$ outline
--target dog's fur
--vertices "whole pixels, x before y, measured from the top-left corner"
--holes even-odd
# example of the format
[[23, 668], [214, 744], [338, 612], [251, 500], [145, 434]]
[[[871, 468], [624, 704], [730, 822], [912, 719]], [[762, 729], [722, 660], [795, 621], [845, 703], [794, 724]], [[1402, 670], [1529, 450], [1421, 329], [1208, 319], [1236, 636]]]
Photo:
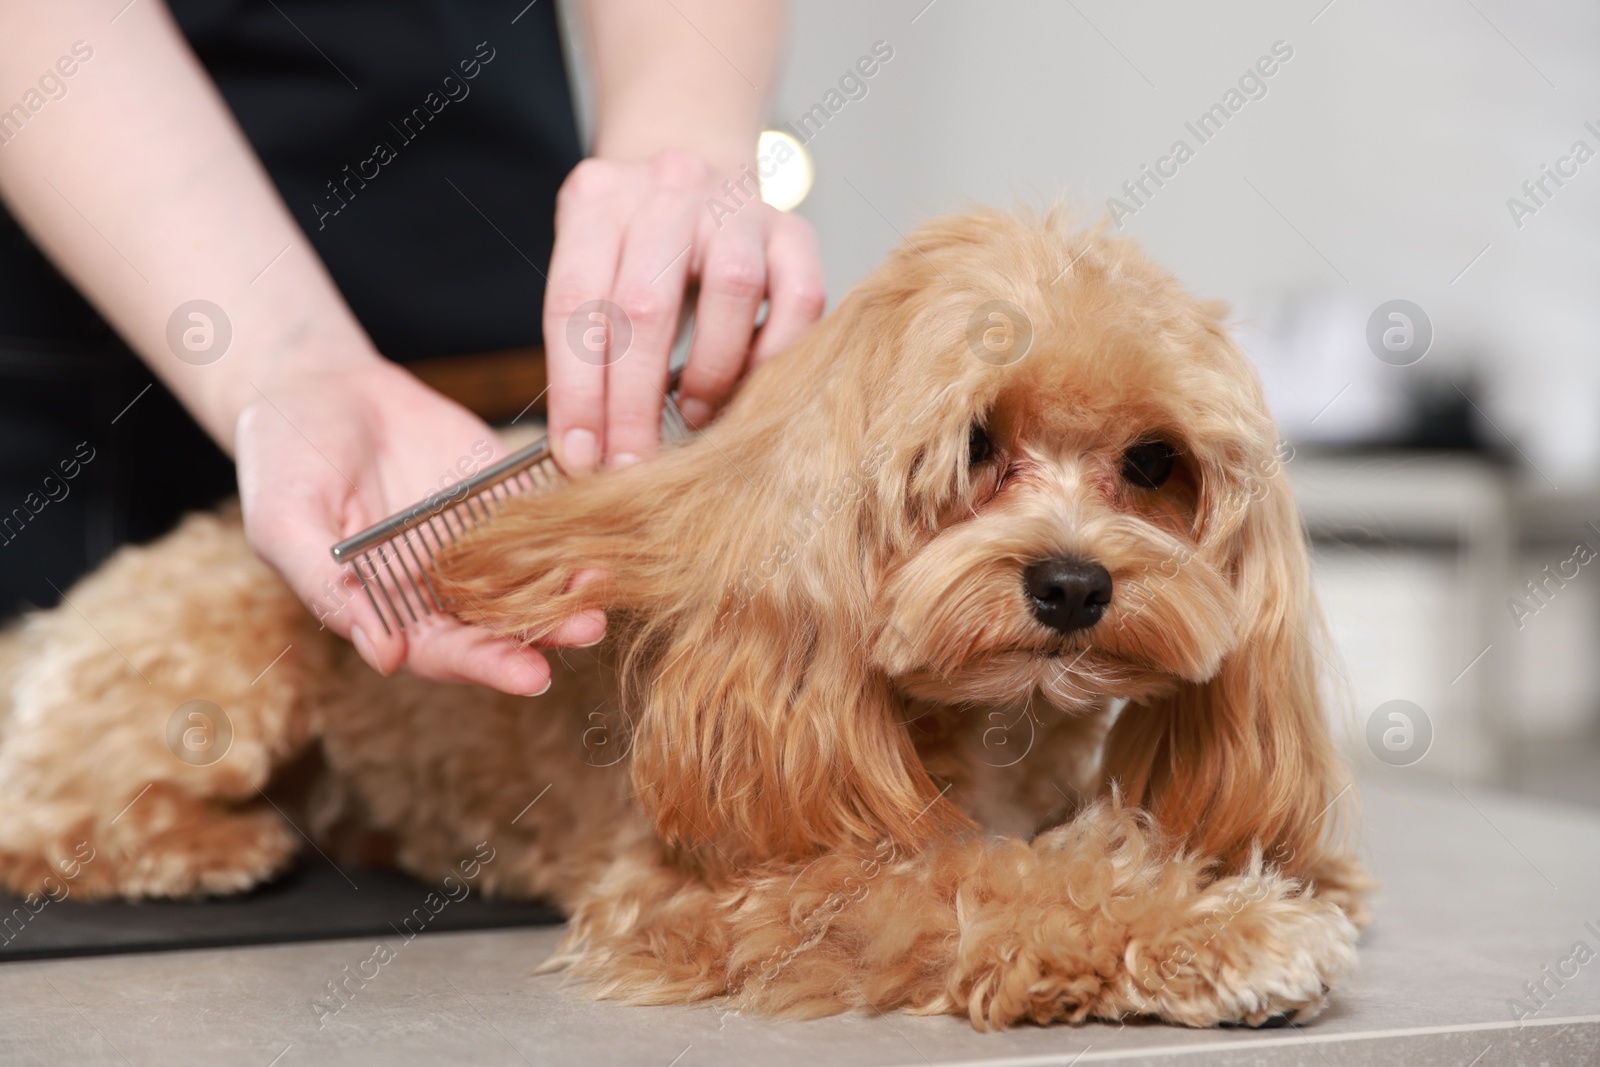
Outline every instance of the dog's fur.
[[[325, 632], [247, 547], [235, 517], [201, 514], [154, 546], [126, 549], [0, 645], [8, 707], [0, 715], [0, 880], [14, 891], [35, 892], [88, 841], [95, 851], [72, 885], [87, 895], [176, 896], [244, 891], [286, 868], [306, 834], [339, 862], [388, 861], [432, 879], [491, 844], [477, 884], [490, 894], [553, 899], [572, 919], [560, 957], [599, 994], [661, 1004], [722, 996], [751, 1009], [813, 1016], [856, 1006], [967, 1014], [978, 1027], [1147, 1013], [1189, 1025], [1311, 1016], [1352, 963], [1367, 881], [1332, 832], [1342, 786], [1318, 699], [1307, 553], [1260, 390], [1213, 304], [1197, 302], [1125, 240], [1070, 230], [1067, 220], [978, 213], [926, 225], [793, 348], [754, 372], [720, 421], [700, 438], [645, 463], [517, 503], [447, 559], [440, 578], [464, 617], [517, 637], [539, 634], [580, 608], [606, 609], [612, 633], [600, 648], [561, 654], [549, 694], [528, 699], [375, 674]], [[1114, 597], [1096, 626], [1064, 635], [1035, 621], [1021, 582], [1027, 563], [1060, 555], [1099, 560], [1114, 578]], [[208, 767], [176, 760], [165, 738], [172, 711], [195, 697], [215, 701], [232, 721], [232, 749]], [[1009, 366], [977, 357], [967, 334], [975, 308], [998, 298], [1023, 309], [1032, 346]], [[1181, 453], [1171, 480], [1141, 489], [1119, 474], [1125, 449], [1159, 437]], [[994, 455], [969, 464], [972, 426], [985, 428]]]

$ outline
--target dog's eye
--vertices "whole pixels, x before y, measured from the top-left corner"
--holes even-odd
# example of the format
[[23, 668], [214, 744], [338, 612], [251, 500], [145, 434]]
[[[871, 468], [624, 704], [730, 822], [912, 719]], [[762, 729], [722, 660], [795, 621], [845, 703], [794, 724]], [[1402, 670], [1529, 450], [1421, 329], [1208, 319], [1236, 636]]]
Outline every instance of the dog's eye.
[[975, 467], [990, 458], [993, 451], [990, 439], [984, 427], [975, 423], [969, 431], [968, 452], [968, 464]]
[[1163, 441], [1155, 441], [1136, 445], [1128, 449], [1123, 456], [1121, 472], [1124, 479], [1133, 484], [1146, 489], [1155, 489], [1167, 481], [1172, 472], [1177, 452], [1171, 445]]

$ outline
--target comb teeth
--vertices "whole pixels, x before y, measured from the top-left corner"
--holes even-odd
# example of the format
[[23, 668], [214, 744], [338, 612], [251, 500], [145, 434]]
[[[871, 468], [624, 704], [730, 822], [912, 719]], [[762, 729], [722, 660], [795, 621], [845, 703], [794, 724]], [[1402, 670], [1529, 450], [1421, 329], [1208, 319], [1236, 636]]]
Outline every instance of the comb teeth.
[[[350, 567], [388, 634], [433, 614], [449, 610], [431, 577], [440, 553], [466, 533], [488, 524], [512, 498], [543, 493], [566, 482], [544, 438], [471, 477], [335, 545], [331, 551], [335, 561]], [[688, 436], [689, 431], [674, 401], [678, 375], [673, 372], [662, 416], [662, 442], [670, 445]]]

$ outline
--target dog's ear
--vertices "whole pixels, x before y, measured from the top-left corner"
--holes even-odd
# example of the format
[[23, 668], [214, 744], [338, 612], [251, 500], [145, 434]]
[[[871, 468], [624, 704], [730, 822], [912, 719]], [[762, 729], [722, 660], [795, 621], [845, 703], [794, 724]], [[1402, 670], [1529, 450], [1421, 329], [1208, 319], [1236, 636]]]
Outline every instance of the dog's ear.
[[[922, 769], [894, 692], [866, 663], [869, 589], [882, 556], [884, 446], [871, 442], [863, 413], [877, 384], [857, 301], [848, 301], [797, 345], [753, 372], [724, 416], [702, 438], [636, 466], [598, 475], [512, 505], [443, 560], [441, 575], [461, 617], [524, 638], [547, 631], [578, 609], [606, 609], [621, 650], [625, 701], [635, 719], [631, 769], [636, 793], [659, 834], [711, 864], [798, 856], [851, 841], [893, 837], [903, 845], [966, 823]], [[600, 576], [581, 585], [572, 580], [585, 568]]]
[[[690, 475], [680, 455], [669, 453], [642, 467], [580, 479], [547, 493], [510, 499], [493, 519], [446, 549], [435, 579], [451, 611], [465, 621], [484, 626], [518, 640], [533, 640], [581, 610], [592, 609], [650, 612], [672, 595], [681, 567], [693, 565], [672, 549], [676, 530], [664, 520], [657, 502], [671, 497], [673, 484]], [[576, 581], [586, 571], [593, 572], [593, 580]]]
[[1184, 684], [1171, 696], [1123, 709], [1106, 743], [1106, 771], [1129, 799], [1148, 809], [1165, 830], [1190, 849], [1233, 866], [1246, 862], [1257, 845], [1267, 861], [1296, 874], [1317, 869], [1326, 853], [1336, 813], [1329, 809], [1342, 789], [1318, 690], [1313, 635], [1322, 633], [1310, 580], [1307, 547], [1285, 474], [1270, 452], [1257, 465], [1263, 469], [1211, 506], [1227, 548], [1224, 566], [1240, 604], [1238, 640], [1208, 682]]

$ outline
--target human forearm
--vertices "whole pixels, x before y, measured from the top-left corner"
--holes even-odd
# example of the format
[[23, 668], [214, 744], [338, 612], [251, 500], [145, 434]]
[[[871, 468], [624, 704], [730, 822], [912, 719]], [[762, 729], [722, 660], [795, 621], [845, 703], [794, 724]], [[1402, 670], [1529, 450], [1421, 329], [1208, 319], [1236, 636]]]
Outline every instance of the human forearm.
[[777, 0], [587, 0], [585, 12], [597, 102], [594, 154], [603, 158], [642, 161], [668, 149], [694, 152], [719, 168], [735, 170], [753, 156], [777, 65], [783, 28], [784, 4]]
[[[0, 70], [45, 70], [77, 40], [93, 52], [66, 84], [66, 95], [35, 114], [0, 147], [0, 193], [31, 236], [229, 452], [239, 411], [287, 376], [373, 360], [371, 346], [166, 11], [161, 4], [148, 0], [128, 9], [113, 25], [105, 8], [78, 3], [13, 5], [0, 21]], [[231, 321], [232, 339], [224, 358], [201, 366], [179, 359], [167, 344], [168, 319], [179, 305], [199, 297], [217, 304]]]

